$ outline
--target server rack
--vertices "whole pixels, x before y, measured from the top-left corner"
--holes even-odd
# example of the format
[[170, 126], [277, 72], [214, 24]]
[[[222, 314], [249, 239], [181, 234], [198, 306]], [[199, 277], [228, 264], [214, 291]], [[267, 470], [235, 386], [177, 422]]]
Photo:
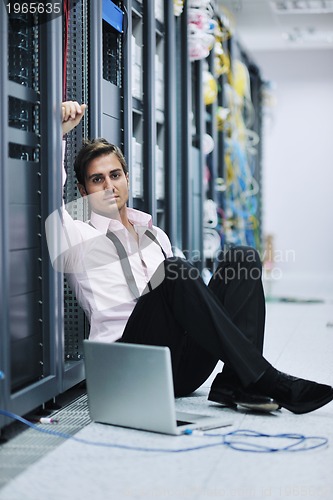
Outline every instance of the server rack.
[[[225, 188], [225, 141], [226, 137], [225, 130], [218, 123], [218, 110], [224, 106], [224, 87], [227, 81], [226, 70], [218, 74], [216, 66], [216, 47], [220, 44], [227, 61], [230, 49], [227, 39], [227, 27], [214, 8], [211, 12], [211, 19], [217, 23], [221, 30], [219, 37], [212, 46], [207, 57], [203, 57], [193, 63], [192, 78], [193, 106], [195, 133], [192, 143], [198, 147], [197, 155], [200, 166], [199, 175], [197, 172], [197, 179], [200, 183], [200, 216], [196, 213], [196, 220], [203, 221], [198, 230], [197, 224], [197, 237], [194, 248], [200, 249], [201, 267], [205, 280], [214, 271], [216, 264], [216, 257], [224, 242], [224, 208], [225, 200], [224, 196]], [[204, 76], [209, 74], [216, 85], [216, 94], [215, 98], [207, 92]], [[225, 33], [222, 37], [222, 27]]]
[[191, 243], [192, 258], [189, 258], [197, 268], [202, 271], [204, 266], [203, 242], [204, 236], [203, 228], [204, 224], [203, 215], [203, 201], [205, 196], [204, 189], [204, 177], [205, 159], [203, 149], [203, 138], [205, 131], [205, 110], [203, 96], [203, 80], [202, 76], [203, 70], [203, 60], [192, 62], [192, 112], [193, 116], [192, 131], [191, 159], [190, 163], [191, 175], [190, 179], [192, 194], [192, 218], [193, 222], [192, 226]]
[[[21, 15], [8, 15], [2, 2], [1, 7], [1, 26], [2, 48], [0, 65], [1, 69], [1, 97], [2, 119], [1, 149], [2, 153], [1, 177], [1, 280], [3, 293], [0, 337], [2, 346], [0, 362], [3, 375], [0, 385], [1, 406], [11, 411], [22, 414], [52, 398], [59, 392], [58, 342], [61, 325], [61, 314], [62, 300], [58, 276], [50, 266], [43, 231], [45, 218], [57, 205], [57, 174], [61, 153], [53, 150], [55, 141], [61, 141], [60, 126], [53, 111], [59, 104], [61, 97], [61, 87], [55, 75], [61, 74], [60, 59], [61, 35], [60, 18], [52, 20], [54, 30], [47, 29], [47, 23], [39, 24], [36, 16]], [[55, 81], [51, 89], [45, 85], [46, 75]], [[0, 426], [5, 424], [7, 420], [1, 419]]]
[[165, 224], [166, 231], [170, 239], [174, 246], [179, 246], [179, 242], [177, 238], [177, 210], [172, 207], [177, 207], [177, 187], [178, 183], [177, 168], [177, 90], [178, 86], [177, 77], [176, 56], [177, 52], [176, 37], [176, 20], [174, 14], [172, 2], [165, 0], [165, 7], [166, 52], [165, 57], [165, 119], [165, 164], [166, 168], [165, 187], [165, 201], [166, 205]]
[[167, 231], [173, 244], [181, 246], [181, 235], [177, 234], [177, 211], [176, 207], [177, 193], [177, 118], [176, 95], [177, 84], [175, 60], [177, 51], [175, 39], [176, 25], [172, 2], [159, 0], [143, 2], [135, 0], [126, 0], [123, 5], [128, 18], [127, 41], [124, 45], [123, 132], [124, 152], [129, 164], [131, 196], [130, 203], [133, 207], [151, 213], [154, 223]]
[[[204, 133], [208, 134], [213, 142], [214, 146], [212, 151], [208, 153], [205, 157], [207, 171], [206, 176], [207, 178], [206, 183], [205, 198], [204, 202], [206, 207], [211, 203], [217, 212], [218, 208], [222, 201], [219, 196], [218, 189], [219, 170], [223, 170], [224, 161], [218, 162], [222, 159], [218, 157], [219, 147], [219, 141], [223, 141], [223, 136], [218, 135], [217, 124], [217, 112], [218, 100], [223, 91], [223, 83], [219, 91], [216, 99], [205, 107]], [[203, 222], [204, 227], [203, 231], [204, 247], [204, 260], [205, 266], [212, 274], [215, 266], [215, 257], [217, 253], [214, 247], [210, 250], [212, 241], [214, 241], [214, 234], [217, 241], [219, 238], [219, 233], [217, 225], [211, 227], [213, 223], [209, 216], [209, 220]], [[215, 55], [213, 46], [207, 59], [207, 68], [209, 72], [213, 77], [217, 82], [217, 76], [215, 71], [214, 62]], [[207, 220], [207, 213], [205, 215]]]
[[[88, 32], [88, 0], [71, 0], [67, 2], [68, 17], [63, 16], [62, 33], [66, 40], [64, 53], [63, 94], [63, 100], [75, 100], [88, 104], [88, 110], [85, 117], [78, 127], [66, 135], [64, 161], [67, 174], [67, 179], [64, 191], [64, 199], [67, 210], [74, 219], [84, 220], [88, 219], [87, 207], [83, 204], [76, 185], [76, 180], [73, 168], [75, 157], [81, 147], [83, 139], [88, 138], [88, 131], [90, 112], [90, 102], [88, 90], [88, 47], [89, 43]], [[83, 355], [83, 340], [88, 334], [89, 326], [83, 312], [79, 306], [66, 280], [64, 280], [64, 334], [60, 345], [61, 373], [62, 374], [60, 392], [63, 392], [82, 380], [84, 376]]]
[[166, 43], [165, 16], [165, 2], [158, 0], [147, 2], [139, 2], [135, 0], [124, 1], [124, 5], [128, 18], [127, 42], [124, 48], [124, 125], [123, 136], [125, 155], [128, 160], [131, 183], [131, 205], [135, 208], [145, 211], [151, 214], [155, 223], [165, 228], [166, 224], [165, 215], [165, 142], [166, 126], [164, 98], [165, 92], [164, 84], [165, 78], [165, 61], [168, 48]]
[[[262, 114], [263, 104], [262, 99], [264, 82], [262, 78], [260, 69], [257, 64], [248, 59], [248, 65], [251, 87], [251, 97], [255, 111], [253, 125], [252, 123], [252, 128], [260, 139], [258, 145], [256, 145], [256, 154], [253, 159], [254, 165], [253, 169], [254, 171], [254, 177], [261, 191], [262, 188], [262, 172], [263, 150], [263, 119]], [[263, 250], [264, 241], [263, 243], [262, 219], [262, 195], [257, 196], [258, 204], [256, 216], [258, 223], [258, 239], [257, 250]]]
[[[218, 177], [218, 161], [217, 154], [218, 150], [217, 146], [218, 142], [218, 137], [216, 121], [217, 107], [217, 100], [207, 106], [206, 123], [206, 129], [208, 134], [212, 137], [215, 146], [212, 152], [208, 154], [207, 162], [211, 177], [211, 180], [208, 185], [207, 194], [209, 198], [215, 202], [218, 202], [217, 198], [216, 181]], [[214, 47], [209, 54], [208, 61], [208, 66], [209, 70], [217, 81], [217, 76], [215, 72], [214, 63], [214, 56], [215, 58]], [[221, 88], [220, 94], [222, 90]]]
[[[123, 128], [121, 110], [123, 86], [122, 72], [123, 42], [123, 24], [116, 28], [113, 22], [113, 9], [119, 9], [118, 5], [110, 1], [70, 0], [68, 6], [70, 14], [67, 29], [68, 43], [66, 73], [66, 100], [75, 99], [88, 105], [87, 113], [82, 123], [66, 137], [66, 146], [65, 164], [67, 168], [67, 179], [65, 197], [69, 211], [74, 219], [89, 220], [88, 207], [83, 203], [77, 189], [75, 176], [72, 166], [84, 139], [102, 136], [110, 142], [121, 146], [123, 142], [122, 133]], [[62, 385], [62, 392], [84, 379], [83, 348], [83, 340], [89, 336], [89, 324], [69, 286], [65, 281], [64, 332], [64, 365]]]
[[192, 83], [191, 64], [188, 57], [188, 46], [187, 27], [188, 23], [187, 12], [187, 3], [185, 3], [182, 15], [176, 20], [177, 70], [179, 81], [177, 96], [177, 108], [178, 112], [177, 119], [178, 125], [177, 130], [178, 134], [177, 177], [178, 181], [177, 190], [178, 238], [181, 243], [181, 247], [186, 256], [191, 256], [193, 251], [192, 243], [193, 227], [192, 192], [191, 171], [192, 133], [191, 135], [192, 89]]
[[[102, 123], [101, 135], [110, 142], [122, 146], [122, 122], [121, 118], [122, 92], [123, 83], [122, 78], [123, 74], [122, 70], [123, 62], [123, 28], [122, 24], [118, 26], [110, 18], [109, 10], [112, 5], [111, 14], [115, 12], [119, 13], [118, 6], [112, 2], [104, 0], [102, 3], [102, 20], [99, 21], [101, 27], [100, 32], [102, 35], [102, 78], [99, 76], [102, 82], [102, 87], [101, 91], [102, 99], [101, 107]], [[95, 5], [91, 2], [91, 8], [96, 9]], [[100, 16], [100, 9], [96, 7]], [[94, 57], [93, 50], [90, 57]], [[113, 22], [113, 26], [108, 23]]]

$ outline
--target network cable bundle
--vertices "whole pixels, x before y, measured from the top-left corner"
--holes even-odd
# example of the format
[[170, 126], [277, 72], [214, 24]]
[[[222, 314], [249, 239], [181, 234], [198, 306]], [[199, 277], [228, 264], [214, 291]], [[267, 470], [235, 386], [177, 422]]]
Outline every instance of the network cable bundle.
[[254, 115], [254, 109], [251, 101], [250, 80], [248, 69], [244, 63], [236, 59], [232, 63], [233, 71], [230, 79], [232, 84], [225, 84], [225, 94], [227, 98], [229, 113], [225, 124], [226, 134], [226, 150], [225, 161], [227, 169], [226, 212], [226, 237], [231, 243], [248, 245], [258, 248], [260, 245], [259, 226], [257, 217], [259, 185], [254, 176], [255, 158], [257, 151], [256, 147], [259, 142], [259, 135], [249, 128], [253, 125]]
[[176, 17], [180, 16], [183, 11], [184, 5], [184, 0], [174, 0], [174, 14]]
[[214, 14], [210, 0], [189, 0], [188, 5], [188, 37], [189, 57], [191, 61], [204, 59], [208, 56], [214, 45], [215, 41], [215, 35], [214, 33], [217, 28], [217, 21], [213, 18]]
[[224, 132], [224, 139], [225, 155], [224, 159], [226, 188], [224, 201], [225, 213], [225, 221], [224, 226], [225, 238], [228, 243], [248, 245], [256, 248], [260, 248], [259, 222], [257, 217], [259, 185], [255, 175], [257, 149], [260, 139], [257, 133], [252, 129], [255, 113], [251, 97], [250, 79], [248, 70], [245, 64], [237, 59], [233, 59], [227, 74], [228, 82], [224, 84], [223, 89], [225, 105], [217, 107], [216, 114], [217, 130]]

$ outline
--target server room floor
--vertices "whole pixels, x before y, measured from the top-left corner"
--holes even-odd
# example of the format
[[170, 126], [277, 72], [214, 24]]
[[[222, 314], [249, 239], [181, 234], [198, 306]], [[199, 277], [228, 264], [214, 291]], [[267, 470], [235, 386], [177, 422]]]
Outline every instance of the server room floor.
[[[328, 499], [333, 498], [333, 402], [311, 414], [295, 415], [283, 409], [270, 414], [261, 414], [241, 409], [234, 411], [206, 401], [207, 396], [215, 371], [204, 385], [190, 397], [177, 399], [175, 406], [179, 409], [225, 416], [233, 425], [210, 433], [224, 433], [239, 429], [247, 429], [266, 434], [301, 434], [305, 436], [321, 436], [328, 439], [328, 445], [313, 450], [270, 452], [239, 451], [223, 445], [214, 446], [193, 451], [163, 452], [133, 451], [105, 446], [95, 446], [45, 435], [29, 428], [0, 447], [0, 458], [2, 473], [0, 500], [77, 500], [114, 498], [121, 499], [162, 499], [167, 498], [205, 500], [210, 498], [261, 499], [301, 498]], [[280, 370], [333, 385], [333, 287], [331, 281], [305, 279], [296, 281], [283, 279], [274, 283], [271, 290], [266, 287], [271, 297], [267, 304], [267, 319], [265, 355]], [[51, 428], [94, 442], [152, 448], [180, 450], [223, 441], [219, 438], [202, 436], [169, 436], [93, 423], [89, 422], [86, 396], [82, 395], [58, 413], [59, 422]], [[280, 448], [291, 444], [287, 439], [244, 438], [242, 446], [256, 445]], [[302, 446], [314, 445], [316, 441], [308, 440]], [[14, 470], [20, 456], [21, 470]], [[305, 299], [320, 299], [312, 302]]]

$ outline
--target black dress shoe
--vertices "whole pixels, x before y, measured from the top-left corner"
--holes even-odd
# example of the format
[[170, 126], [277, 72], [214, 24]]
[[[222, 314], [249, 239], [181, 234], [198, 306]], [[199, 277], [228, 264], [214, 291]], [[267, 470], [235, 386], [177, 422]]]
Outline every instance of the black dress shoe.
[[276, 378], [269, 392], [281, 406], [296, 414], [304, 414], [315, 410], [325, 405], [333, 400], [333, 388], [330, 386], [302, 379], [277, 371]]
[[208, 400], [236, 409], [239, 406], [256, 411], [270, 412], [279, 409], [279, 404], [274, 399], [268, 396], [259, 394], [256, 393], [241, 387], [239, 384], [230, 382], [223, 382], [220, 380], [224, 377], [220, 373], [214, 381], [208, 396]]

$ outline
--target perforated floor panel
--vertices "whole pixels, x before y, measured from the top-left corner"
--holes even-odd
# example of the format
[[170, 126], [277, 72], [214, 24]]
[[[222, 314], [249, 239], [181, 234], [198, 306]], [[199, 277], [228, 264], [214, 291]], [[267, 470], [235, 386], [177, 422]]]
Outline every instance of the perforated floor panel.
[[[5, 442], [0, 445], [0, 489], [8, 482], [62, 443], [65, 439], [40, 432], [28, 427], [14, 437]], [[73, 435], [90, 423], [90, 420], [87, 401], [87, 395], [84, 394], [73, 401], [60, 410], [54, 412], [50, 415], [59, 421], [53, 424], [43, 424], [37, 423], [36, 426], [54, 430], [61, 433]]]

